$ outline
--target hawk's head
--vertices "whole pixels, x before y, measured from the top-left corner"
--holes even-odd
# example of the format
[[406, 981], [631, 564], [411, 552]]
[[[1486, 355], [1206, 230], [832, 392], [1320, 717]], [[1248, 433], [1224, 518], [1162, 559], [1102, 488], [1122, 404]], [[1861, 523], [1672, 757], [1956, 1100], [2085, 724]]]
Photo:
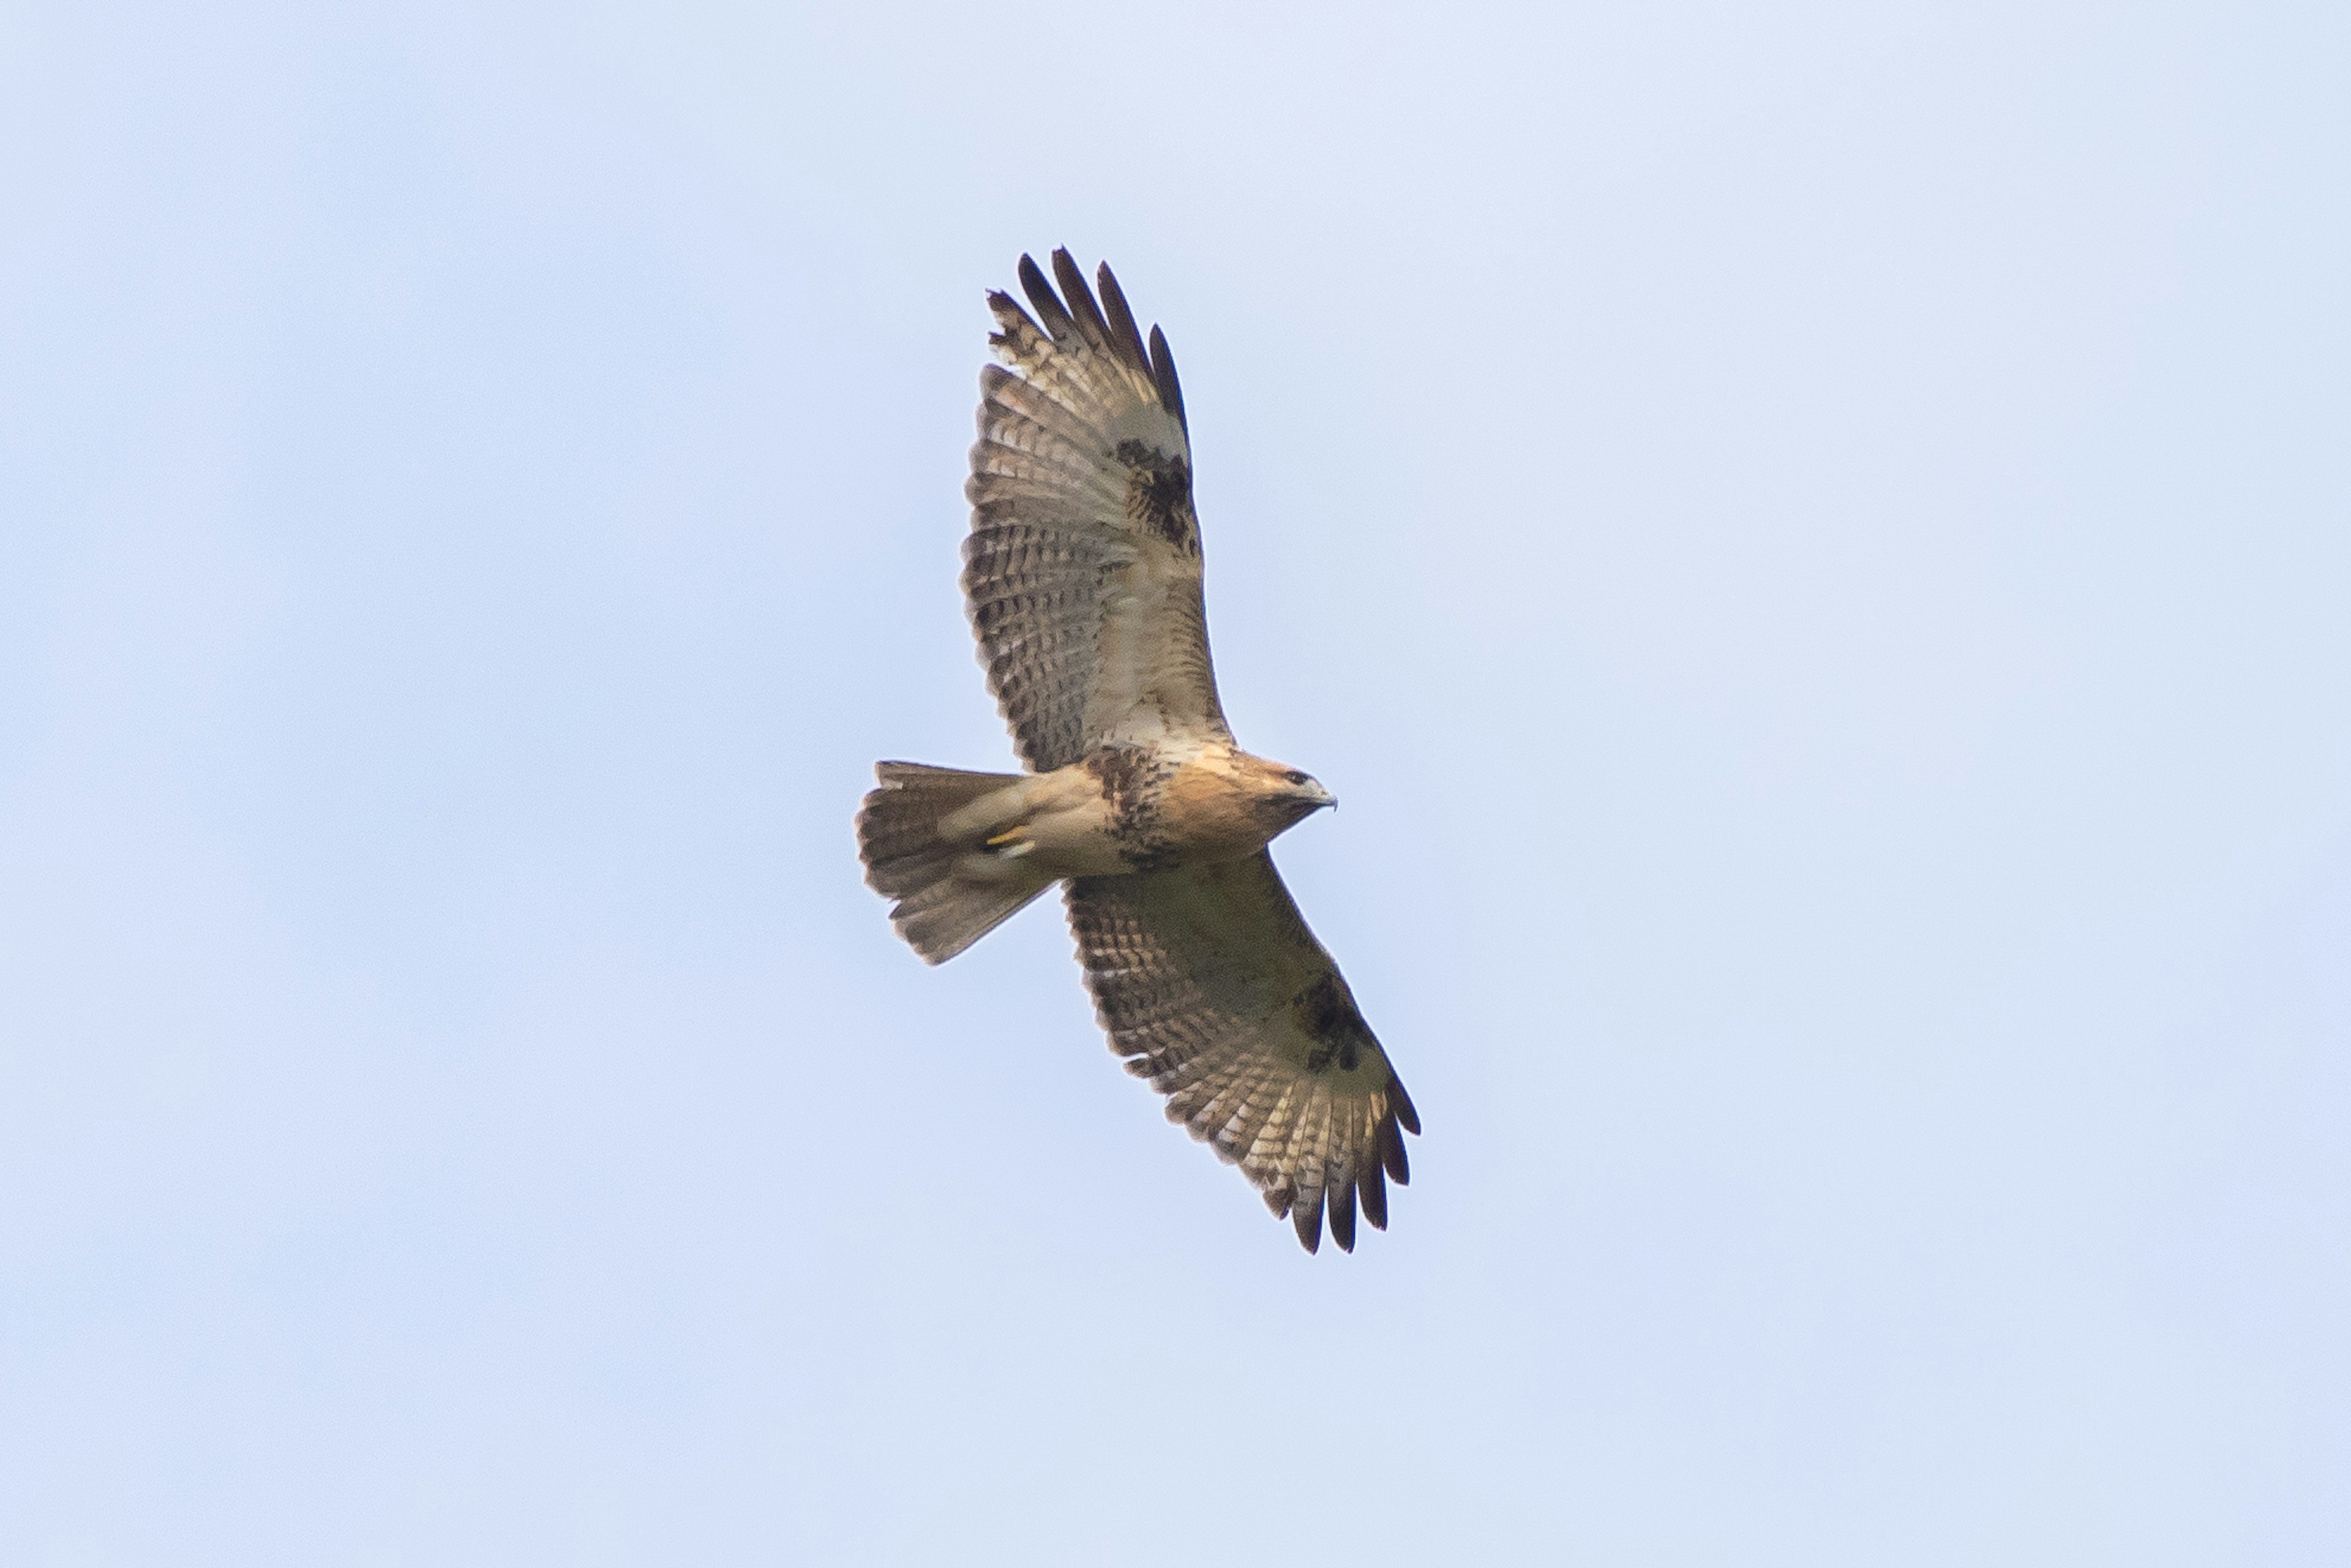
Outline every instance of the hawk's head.
[[1305, 772], [1284, 764], [1251, 757], [1240, 774], [1249, 794], [1252, 810], [1265, 825], [1270, 836], [1282, 831], [1319, 809], [1337, 806], [1336, 798], [1324, 786]]

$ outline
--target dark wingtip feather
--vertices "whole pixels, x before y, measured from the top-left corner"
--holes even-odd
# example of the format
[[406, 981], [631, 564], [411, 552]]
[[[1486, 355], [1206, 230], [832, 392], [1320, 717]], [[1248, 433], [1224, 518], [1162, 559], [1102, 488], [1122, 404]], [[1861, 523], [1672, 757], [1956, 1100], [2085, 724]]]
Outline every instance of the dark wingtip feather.
[[1154, 379], [1162, 402], [1176, 418], [1188, 435], [1188, 423], [1186, 418], [1181, 390], [1172, 355], [1161, 329], [1155, 324], [1148, 337]]
[[1400, 1081], [1391, 1074], [1388, 1090], [1395, 1116], [1406, 1131], [1417, 1135], [1422, 1132], [1416, 1110]]
[[1387, 1225], [1386, 1196], [1383, 1168], [1375, 1163], [1367, 1166], [1359, 1176], [1358, 1183], [1364, 1217], [1374, 1228], [1384, 1230]]
[[1120, 358], [1133, 369], [1146, 374], [1152, 373], [1148, 353], [1132, 311], [1108, 263], [1103, 261], [1098, 267], [1096, 281], [1112, 330], [1113, 347]]
[[990, 288], [987, 293], [987, 302], [992, 314], [999, 318], [1009, 316], [1034, 327], [1036, 323], [1020, 303], [1007, 291]]
[[1382, 1123], [1380, 1129], [1380, 1149], [1383, 1165], [1389, 1177], [1400, 1186], [1409, 1185], [1409, 1169], [1402, 1134], [1394, 1120]]
[[1301, 1244], [1310, 1255], [1319, 1252], [1324, 1210], [1324, 1195], [1318, 1190], [1311, 1206], [1293, 1204], [1290, 1218]]
[[1046, 331], [1056, 340], [1066, 340], [1076, 329], [1070, 314], [1031, 256], [1025, 254], [1020, 257], [1018, 271], [1019, 279]]
[[1343, 1251], [1352, 1253], [1355, 1241], [1356, 1187], [1351, 1180], [1341, 1185], [1332, 1194], [1328, 1212], [1330, 1228], [1332, 1239]]
[[1051, 259], [1055, 277], [1081, 333], [1090, 346], [1102, 352], [1112, 352], [1112, 335], [1081, 271], [1066, 247], [1054, 250]]

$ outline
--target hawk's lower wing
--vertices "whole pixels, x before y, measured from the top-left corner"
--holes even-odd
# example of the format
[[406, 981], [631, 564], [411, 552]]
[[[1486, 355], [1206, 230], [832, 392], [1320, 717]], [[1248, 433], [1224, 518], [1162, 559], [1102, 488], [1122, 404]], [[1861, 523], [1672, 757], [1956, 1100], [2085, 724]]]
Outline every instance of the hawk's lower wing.
[[1385, 1178], [1409, 1179], [1402, 1133], [1420, 1131], [1416, 1111], [1329, 956], [1310, 932], [1266, 852], [1243, 861], [1133, 875], [1072, 879], [1066, 886], [1071, 922], [1101, 1022], [1129, 1069], [1168, 1097], [1167, 1114], [1242, 1168], [1277, 1216], [1289, 1214], [1306, 1249], [1317, 1249], [1326, 1210], [1333, 1240], [1352, 1250], [1357, 1201], [1374, 1228], [1386, 1226]]

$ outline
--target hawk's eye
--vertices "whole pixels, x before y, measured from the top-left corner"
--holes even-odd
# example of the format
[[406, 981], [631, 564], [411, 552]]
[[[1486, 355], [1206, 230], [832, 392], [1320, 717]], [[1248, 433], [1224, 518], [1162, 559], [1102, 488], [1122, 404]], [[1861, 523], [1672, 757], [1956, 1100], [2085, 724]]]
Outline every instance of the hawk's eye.
[[1292, 786], [1301, 786], [1309, 782], [1309, 776], [1301, 771], [1293, 769], [1286, 772], [1283, 776], [1286, 781]]

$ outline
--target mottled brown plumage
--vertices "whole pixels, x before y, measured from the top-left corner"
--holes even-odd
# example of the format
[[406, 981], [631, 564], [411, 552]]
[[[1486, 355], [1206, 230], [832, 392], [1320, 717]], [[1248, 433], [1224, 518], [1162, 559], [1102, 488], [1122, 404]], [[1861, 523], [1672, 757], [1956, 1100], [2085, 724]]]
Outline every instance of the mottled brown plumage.
[[1188, 434], [1173, 361], [1157, 327], [1145, 338], [1107, 265], [1099, 270], [1100, 303], [1066, 250], [1053, 253], [1054, 283], [1026, 256], [1018, 272], [1034, 317], [1004, 293], [989, 295], [999, 367], [984, 370], [962, 584], [987, 677], [1028, 773], [1006, 776], [884, 761], [857, 821], [869, 883], [893, 901], [893, 923], [926, 962], [950, 958], [1059, 881], [1088, 982], [1113, 1050], [1167, 1099], [1167, 1113], [1240, 1168], [1312, 1252], [1323, 1230], [1352, 1250], [1356, 1213], [1384, 1228], [1387, 1180], [1407, 1180], [1403, 1133], [1419, 1131], [1416, 1113], [1334, 965], [1305, 925], [1265, 849], [1270, 841], [1333, 799], [1307, 774], [1240, 750], [1225, 724], [1208, 652]]

